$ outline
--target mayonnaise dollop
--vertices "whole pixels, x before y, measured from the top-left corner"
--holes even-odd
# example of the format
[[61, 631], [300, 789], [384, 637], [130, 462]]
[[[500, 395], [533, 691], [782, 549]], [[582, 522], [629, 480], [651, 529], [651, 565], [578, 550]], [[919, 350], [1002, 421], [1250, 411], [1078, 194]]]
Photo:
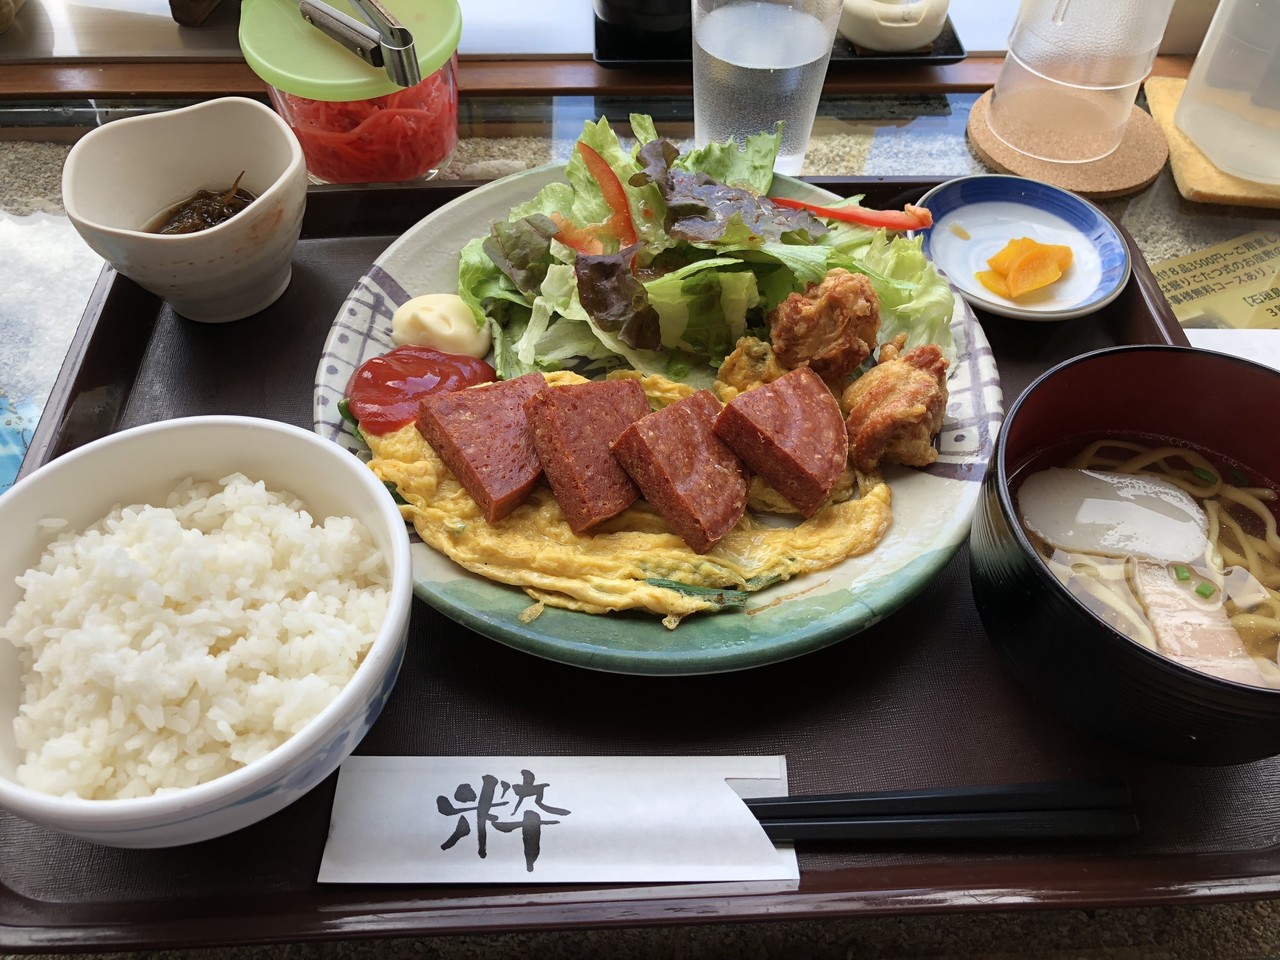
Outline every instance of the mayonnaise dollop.
[[465, 302], [455, 294], [437, 293], [414, 297], [396, 309], [392, 319], [392, 340], [397, 346], [408, 344], [431, 347], [446, 353], [469, 356], [480, 359], [488, 354], [491, 344], [491, 336], [487, 324], [477, 327], [473, 314]]

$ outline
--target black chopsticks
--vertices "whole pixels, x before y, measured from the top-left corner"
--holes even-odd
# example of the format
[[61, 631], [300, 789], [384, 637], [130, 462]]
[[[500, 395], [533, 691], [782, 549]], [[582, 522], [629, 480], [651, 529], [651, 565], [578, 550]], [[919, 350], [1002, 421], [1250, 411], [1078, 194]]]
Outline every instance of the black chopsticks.
[[1138, 820], [1129, 808], [1132, 799], [1128, 787], [1118, 780], [1081, 780], [987, 786], [748, 799], [746, 803], [772, 840], [900, 840], [1075, 839], [1131, 837], [1139, 832]]

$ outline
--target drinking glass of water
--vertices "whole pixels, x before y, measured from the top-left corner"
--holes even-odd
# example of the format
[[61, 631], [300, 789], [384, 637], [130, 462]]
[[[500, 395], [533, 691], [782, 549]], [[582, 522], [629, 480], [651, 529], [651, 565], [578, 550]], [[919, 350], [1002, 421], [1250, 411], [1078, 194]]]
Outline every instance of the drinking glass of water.
[[834, 41], [843, 0], [692, 0], [694, 107], [695, 138], [698, 145], [731, 139], [743, 142], [748, 135], [773, 130], [778, 120], [783, 122], [781, 149], [775, 166], [776, 172], [792, 175], [800, 174]]

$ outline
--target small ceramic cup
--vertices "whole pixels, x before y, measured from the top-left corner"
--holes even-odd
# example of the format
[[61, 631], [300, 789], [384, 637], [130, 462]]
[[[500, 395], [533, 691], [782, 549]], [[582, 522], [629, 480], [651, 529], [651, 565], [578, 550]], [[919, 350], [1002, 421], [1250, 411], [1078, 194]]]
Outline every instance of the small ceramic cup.
[[[286, 123], [270, 107], [249, 98], [227, 97], [175, 110], [115, 120], [93, 130], [73, 145], [63, 169], [62, 190], [66, 215], [89, 246], [122, 274], [168, 302], [177, 313], [192, 320], [216, 323], [241, 319], [262, 310], [277, 299], [287, 288], [306, 200], [307, 174], [301, 147]], [[166, 235], [146, 231], [162, 214], [201, 190], [226, 190], [243, 171], [240, 186], [257, 198], [237, 214], [214, 226], [193, 233]]]

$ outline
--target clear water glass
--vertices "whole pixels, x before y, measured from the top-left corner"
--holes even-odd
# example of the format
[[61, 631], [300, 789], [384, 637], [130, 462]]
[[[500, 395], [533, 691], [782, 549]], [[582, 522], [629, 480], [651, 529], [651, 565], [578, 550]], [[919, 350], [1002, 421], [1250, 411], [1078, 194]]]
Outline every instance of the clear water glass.
[[774, 170], [791, 176], [801, 172], [842, 8], [841, 0], [692, 0], [694, 107], [695, 139], [698, 145], [734, 139], [741, 143], [748, 135], [773, 130], [777, 122], [783, 122], [782, 145]]

